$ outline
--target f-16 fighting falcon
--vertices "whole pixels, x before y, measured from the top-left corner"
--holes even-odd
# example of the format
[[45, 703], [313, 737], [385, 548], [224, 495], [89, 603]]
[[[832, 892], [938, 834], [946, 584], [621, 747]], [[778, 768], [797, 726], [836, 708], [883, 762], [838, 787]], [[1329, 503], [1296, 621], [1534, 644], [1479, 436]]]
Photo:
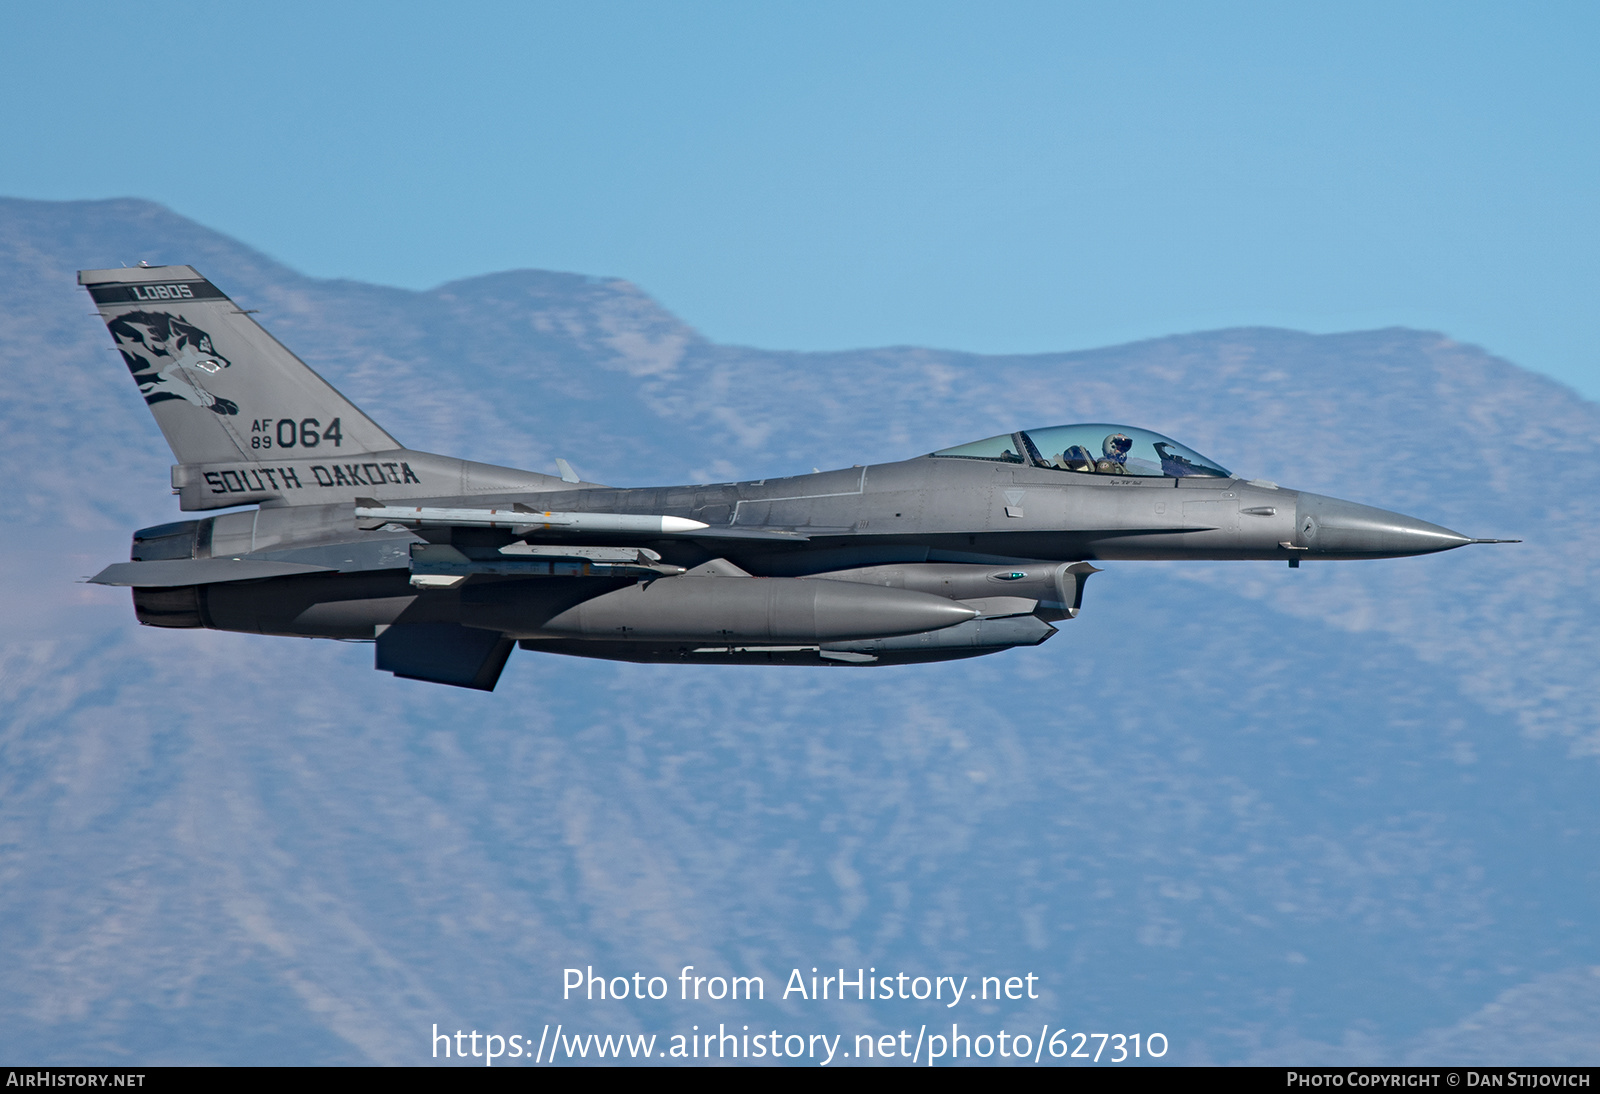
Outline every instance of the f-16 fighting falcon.
[[881, 666], [972, 657], [1044, 642], [1078, 613], [1095, 561], [1155, 559], [1323, 560], [1392, 558], [1447, 550], [1481, 541], [1407, 516], [1238, 476], [1168, 437], [1123, 424], [1081, 424], [1024, 429], [888, 464], [717, 485], [616, 488], [581, 481], [564, 460], [558, 477], [405, 449], [188, 265], [79, 272], [175, 457], [171, 481], [183, 511], [231, 511], [134, 532], [130, 562], [110, 565], [91, 581], [130, 588], [142, 624], [374, 642], [376, 667], [402, 677], [492, 691], [512, 649], [638, 662]]

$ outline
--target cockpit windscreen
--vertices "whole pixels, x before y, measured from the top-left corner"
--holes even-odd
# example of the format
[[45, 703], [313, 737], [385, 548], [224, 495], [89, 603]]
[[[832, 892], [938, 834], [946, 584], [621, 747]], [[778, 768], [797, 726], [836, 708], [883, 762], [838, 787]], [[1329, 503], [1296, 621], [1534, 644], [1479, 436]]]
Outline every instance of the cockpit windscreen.
[[1134, 427], [1097, 423], [1042, 428], [1021, 431], [934, 452], [933, 457], [961, 458], [1026, 465], [1083, 473], [1155, 477], [1199, 476], [1229, 478], [1231, 473], [1208, 459], [1160, 434]]

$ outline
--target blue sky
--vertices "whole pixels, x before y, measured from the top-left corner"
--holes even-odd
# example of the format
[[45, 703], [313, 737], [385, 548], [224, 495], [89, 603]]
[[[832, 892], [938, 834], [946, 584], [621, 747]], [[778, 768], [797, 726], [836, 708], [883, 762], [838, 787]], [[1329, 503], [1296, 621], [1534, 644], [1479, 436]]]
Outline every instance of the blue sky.
[[1443, 330], [1600, 397], [1599, 67], [1593, 63], [1600, 13], [1594, 4], [609, 4], [605, 5], [181, 4], [8, 6], [0, 194], [47, 199], [147, 196], [311, 273], [419, 287], [498, 269], [532, 266], [630, 278], [712, 338], [781, 349], [915, 343], [992, 352], [1065, 350], [1222, 325], [1269, 324], [1324, 332], [1398, 324]]

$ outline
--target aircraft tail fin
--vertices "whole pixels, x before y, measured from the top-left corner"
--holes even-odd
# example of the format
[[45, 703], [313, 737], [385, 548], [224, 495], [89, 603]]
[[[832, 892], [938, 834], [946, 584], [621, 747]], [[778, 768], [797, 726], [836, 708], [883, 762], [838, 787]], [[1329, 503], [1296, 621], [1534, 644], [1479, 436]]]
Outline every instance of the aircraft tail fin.
[[301, 455], [352, 455], [399, 450], [402, 446], [279, 342], [192, 267], [186, 265], [79, 271], [79, 283], [87, 288], [179, 464], [265, 463]]

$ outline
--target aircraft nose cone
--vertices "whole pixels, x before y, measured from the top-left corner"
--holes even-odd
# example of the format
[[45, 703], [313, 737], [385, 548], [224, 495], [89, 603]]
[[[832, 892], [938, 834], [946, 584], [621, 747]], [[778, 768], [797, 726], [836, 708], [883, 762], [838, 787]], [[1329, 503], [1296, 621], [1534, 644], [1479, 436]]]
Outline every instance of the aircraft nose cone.
[[1308, 549], [1311, 556], [1355, 558], [1380, 558], [1408, 556], [1449, 550], [1472, 542], [1470, 538], [1447, 528], [1404, 515], [1335, 498], [1302, 493], [1297, 504], [1296, 545]]

